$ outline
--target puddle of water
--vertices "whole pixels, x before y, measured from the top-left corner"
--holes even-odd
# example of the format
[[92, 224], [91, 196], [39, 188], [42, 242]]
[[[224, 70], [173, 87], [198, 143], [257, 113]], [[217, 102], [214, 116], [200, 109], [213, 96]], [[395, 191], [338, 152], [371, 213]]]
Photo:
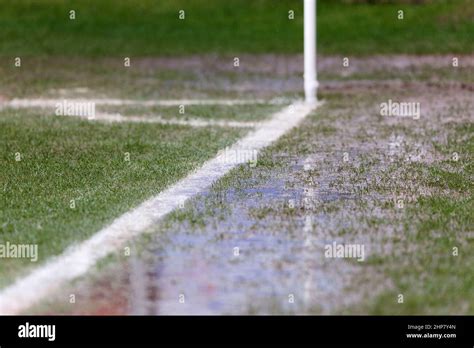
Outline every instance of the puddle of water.
[[[322, 313], [329, 313], [344, 300], [341, 295], [351, 275], [356, 267], [343, 260], [328, 260], [324, 258], [324, 245], [333, 241], [323, 230], [307, 226], [308, 217], [320, 226], [326, 226], [329, 220], [327, 215], [310, 210], [305, 216], [286, 216], [278, 218], [271, 214], [260, 219], [252, 218], [249, 214], [250, 210], [257, 207], [274, 205], [281, 209], [281, 203], [289, 200], [320, 199], [327, 201], [349, 199], [349, 195], [338, 193], [323, 186], [320, 191], [308, 190], [296, 179], [294, 188], [285, 187], [289, 173], [282, 173], [283, 178], [273, 178], [262, 184], [238, 191], [229, 190], [223, 198], [232, 208], [224, 213], [224, 220], [206, 217], [205, 228], [196, 230], [186, 223], [176, 223], [164, 233], [153, 234], [152, 242], [133, 250], [130, 256], [98, 273], [88, 280], [80, 281], [71, 291], [75, 293], [81, 306], [70, 306], [61, 310], [69, 314], [123, 314], [146, 315], [169, 314], [238, 314], [257, 313], [261, 314], [304, 313], [316, 309]], [[204, 211], [205, 195], [192, 207], [198, 211]], [[290, 171], [302, 170], [302, 166], [297, 166]]]

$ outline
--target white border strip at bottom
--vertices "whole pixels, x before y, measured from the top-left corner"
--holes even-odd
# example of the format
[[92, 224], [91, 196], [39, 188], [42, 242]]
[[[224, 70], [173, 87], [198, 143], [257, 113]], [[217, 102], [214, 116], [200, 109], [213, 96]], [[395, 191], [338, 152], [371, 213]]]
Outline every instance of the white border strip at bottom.
[[[234, 168], [248, 160], [247, 156], [238, 156], [239, 152], [258, 151], [269, 145], [303, 120], [318, 105], [299, 102], [291, 105], [276, 113], [267, 121], [263, 122], [253, 131], [230, 147], [219, 152], [216, 157], [208, 161], [201, 167], [164, 191], [121, 216], [87, 240], [75, 246], [69, 248], [62, 254], [51, 259], [28, 275], [0, 291], [0, 315], [11, 315], [22, 313], [48, 295], [59, 289], [68, 282], [84, 274], [102, 258], [124, 246], [125, 242], [143, 233], [186, 200], [205, 190], [214, 182]], [[229, 161], [229, 154], [235, 154]]]

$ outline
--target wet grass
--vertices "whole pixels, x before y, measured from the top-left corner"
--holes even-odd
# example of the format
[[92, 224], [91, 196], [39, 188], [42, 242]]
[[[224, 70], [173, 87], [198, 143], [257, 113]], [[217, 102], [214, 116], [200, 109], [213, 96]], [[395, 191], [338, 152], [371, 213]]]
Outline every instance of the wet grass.
[[[255, 201], [256, 206], [248, 206], [245, 210], [255, 224], [263, 223], [276, 234], [280, 227], [290, 236], [301, 234], [301, 230], [288, 228], [283, 221], [295, 223], [308, 215], [326, 216], [330, 225], [320, 227], [327, 238], [354, 240], [363, 237], [373, 249], [366, 262], [355, 264], [362, 272], [355, 281], [361, 282], [360, 289], [348, 287], [339, 296], [349, 296], [366, 291], [371, 295], [354, 304], [333, 309], [333, 313], [354, 314], [468, 314], [474, 312], [474, 280], [470, 271], [474, 264], [472, 253], [473, 200], [472, 169], [472, 123], [439, 124], [441, 118], [431, 119], [430, 123], [387, 124], [374, 115], [374, 122], [354, 123], [353, 119], [369, 106], [375, 92], [361, 91], [356, 104], [335, 94], [329, 95], [326, 105], [260, 155], [256, 168], [243, 166], [233, 171], [216, 183], [208, 196], [195, 198], [183, 211], [171, 215], [167, 227], [184, 224], [205, 233], [216, 211], [224, 212], [224, 223], [233, 215], [233, 204], [241, 199], [236, 197], [216, 203], [218, 198], [234, 190], [243, 191], [244, 202]], [[350, 192], [354, 196], [349, 200], [339, 197], [332, 201], [318, 200], [315, 208], [306, 209], [302, 206], [288, 207], [288, 197], [270, 198], [264, 194], [249, 196], [248, 190], [256, 191], [264, 190], [268, 183], [278, 184], [274, 179], [285, 175], [284, 184], [301, 193], [310, 176], [314, 179], [316, 191], [320, 181], [329, 180], [329, 187], [337, 193]], [[404, 135], [402, 153], [389, 160], [388, 146], [380, 147], [380, 142], [387, 141], [393, 132]], [[291, 309], [278, 305], [269, 305], [264, 302], [250, 306], [249, 313], [292, 313]], [[408, 161], [409, 155], [418, 150], [414, 143], [420, 143], [430, 156], [419, 161]], [[314, 163], [314, 168], [303, 171], [303, 158], [316, 154], [324, 158]], [[344, 163], [341, 155], [345, 149], [352, 149], [350, 163]], [[373, 129], [377, 135], [369, 141], [359, 134]], [[303, 313], [321, 313], [321, 308], [307, 305]], [[404, 207], [399, 209], [394, 198], [400, 195], [404, 197]], [[352, 108], [347, 117], [341, 120], [339, 116], [345, 108]], [[404, 304], [397, 303], [398, 294], [404, 294]], [[452, 160], [453, 151], [459, 154], [459, 160]], [[214, 208], [194, 210], [196, 206]], [[368, 290], [381, 284], [377, 291]], [[373, 285], [374, 278], [381, 283]], [[436, 141], [445, 138], [445, 142]]]
[[[472, 250], [473, 203], [472, 196], [472, 123], [465, 121], [470, 104], [459, 102], [459, 107], [440, 109], [434, 116], [418, 120], [385, 120], [376, 114], [379, 99], [414, 94], [439, 97], [434, 90], [420, 90], [406, 87], [383, 90], [358, 89], [349, 96], [334, 91], [324, 93], [326, 104], [306, 119], [301, 126], [291, 131], [259, 155], [256, 167], [239, 166], [214, 184], [209, 192], [191, 199], [184, 207], [173, 212], [137, 242], [143, 250], [162, 242], [167, 249], [166, 236], [179, 234], [185, 237], [213, 236], [206, 245], [206, 252], [218, 252], [237, 231], [241, 235], [239, 242], [255, 238], [265, 240], [263, 249], [248, 247], [246, 258], [251, 270], [270, 273], [277, 278], [299, 273], [291, 287], [299, 295], [305, 274], [297, 272], [304, 270], [311, 274], [323, 268], [327, 270], [317, 281], [342, 282], [346, 286], [321, 298], [321, 293], [312, 293], [316, 300], [305, 304], [298, 298], [299, 308], [286, 305], [287, 294], [279, 292], [282, 284], [261, 284], [260, 279], [241, 291], [257, 292], [267, 286], [277, 293], [258, 302], [250, 298], [251, 306], [235, 308], [236, 312], [284, 314], [294, 313], [381, 314], [472, 314], [474, 310], [474, 281], [471, 270], [474, 265]], [[316, 259], [322, 243], [334, 240], [364, 243], [370, 251], [365, 261]], [[308, 253], [303, 249], [290, 249], [296, 245], [302, 245], [306, 237], [305, 218], [312, 216], [311, 232], [316, 242]], [[399, 152], [392, 156], [388, 147], [392, 134], [404, 136]], [[315, 191], [314, 206], [304, 206], [305, 190], [312, 187]], [[257, 261], [265, 252], [279, 260], [262, 267]], [[428, 157], [418, 160], [409, 160], [418, 150], [417, 143], [426, 151]], [[404, 208], [396, 207], [398, 195], [404, 198]], [[404, 294], [404, 303], [397, 303], [398, 294]], [[306, 158], [313, 160], [308, 168], [304, 166]], [[342, 158], [346, 151], [350, 155], [347, 163]], [[219, 262], [227, 268], [228, 257]], [[459, 155], [458, 160], [452, 160], [454, 151]], [[448, 115], [454, 121], [443, 122]], [[170, 245], [179, 249], [179, 243]], [[290, 208], [290, 200], [296, 205]]]
[[446, 67], [442, 68], [437, 67], [433, 67], [427, 64], [421, 68], [412, 66], [403, 68], [388, 68], [380, 69], [376, 68], [371, 71], [357, 71], [351, 72], [345, 71], [342, 65], [339, 71], [321, 70], [320, 75], [321, 81], [346, 81], [361, 80], [365, 81], [374, 80], [394, 80], [406, 82], [431, 82], [435, 84], [453, 82], [472, 84], [474, 83], [474, 75], [472, 72], [472, 66], [462, 66], [462, 62], [458, 68], [452, 67], [449, 59], [446, 59]]
[[[157, 66], [149, 66], [145, 63], [136, 65], [133, 59], [130, 68], [124, 67], [123, 58], [115, 59], [107, 58], [95, 59], [80, 57], [65, 58], [61, 57], [30, 57], [23, 58], [21, 68], [15, 68], [7, 58], [0, 58], [0, 94], [9, 98], [41, 97], [46, 98], [103, 98], [140, 99], [182, 99], [193, 96], [197, 98], [207, 96], [206, 89], [194, 86], [198, 77], [193, 71], [186, 69], [180, 71]], [[218, 96], [220, 92], [213, 90], [213, 94]]]
[[[48, 57], [31, 57], [23, 58], [21, 67], [15, 67], [10, 59], [0, 56], [0, 99], [25, 98], [110, 98], [147, 100], [154, 99], [261, 99], [268, 100], [276, 97], [294, 99], [295, 95], [299, 96], [301, 91], [302, 77], [295, 74], [290, 77], [296, 82], [283, 93], [276, 87], [283, 84], [271, 71], [252, 78], [253, 72], [233, 67], [233, 56], [220, 57], [209, 55], [180, 58], [143, 58], [131, 59], [131, 67], [125, 67], [123, 58], [64, 57], [60, 56]], [[261, 64], [264, 59], [259, 56], [248, 56], [249, 64]], [[287, 62], [281, 57], [275, 59], [276, 65], [280, 60], [284, 65], [298, 57], [289, 57]]]
[[[471, 271], [474, 266], [472, 227], [474, 223], [473, 177], [472, 162], [473, 151], [472, 124], [459, 124], [453, 128], [444, 130], [449, 134], [447, 144], [435, 143], [437, 151], [446, 155], [446, 159], [430, 164], [405, 165], [403, 170], [417, 176], [417, 182], [412, 184], [427, 187], [431, 195], [417, 198], [416, 202], [408, 204], [403, 216], [404, 221], [410, 221], [403, 226], [405, 236], [391, 255], [375, 258], [377, 264], [393, 281], [395, 288], [378, 296], [363, 307], [362, 312], [369, 312], [375, 314], [474, 314], [474, 276]], [[404, 303], [398, 303], [397, 298], [399, 294], [404, 295]], [[459, 160], [452, 160], [453, 151], [459, 153]]]
[[[278, 97], [283, 102], [302, 97], [302, 57], [295, 55], [246, 55], [246, 59], [242, 58], [242, 68], [233, 68], [233, 56], [223, 56], [204, 55], [181, 58], [139, 58], [131, 60], [131, 67], [124, 67], [123, 58], [57, 57], [29, 57], [23, 59], [21, 68], [14, 67], [10, 58], [0, 57], [0, 99], [37, 97], [48, 98], [113, 98], [146, 100], [155, 99], [210, 99], [215, 98], [232, 99], [236, 98], [270, 100]], [[350, 94], [354, 102], [367, 102], [353, 92], [359, 82], [370, 88], [370, 81], [376, 81], [382, 85], [397, 81], [401, 83], [412, 83], [447, 89], [454, 88], [472, 90], [473, 77], [471, 64], [464, 65], [471, 56], [465, 56], [457, 68], [452, 67], [449, 57], [445, 57], [445, 65], [441, 67], [431, 66], [409, 66], [405, 68], [379, 67], [375, 62], [360, 60], [361, 70], [347, 71], [342, 66], [334, 65], [334, 57], [327, 57], [332, 66], [320, 70], [320, 78], [323, 86], [320, 96], [326, 100], [341, 98], [340, 90], [344, 88], [343, 82], [348, 82], [345, 92]], [[262, 71], [256, 72], [253, 65], [261, 66]], [[452, 104], [453, 112], [461, 106]], [[130, 113], [143, 110], [129, 108]], [[441, 64], [440, 58], [431, 57]]]
[[230, 106], [210, 105], [203, 106], [199, 105], [164, 107], [152, 107], [128, 106], [124, 107], [108, 106], [100, 106], [98, 110], [109, 113], [119, 113], [125, 116], [159, 116], [165, 119], [173, 119], [188, 120], [192, 119], [213, 120], [225, 120], [255, 122], [269, 118], [275, 112], [281, 109], [283, 105], [259, 104], [253, 105], [234, 105]]
[[[39, 263], [59, 253], [73, 243], [83, 240], [117, 217], [181, 178], [215, 154], [220, 149], [232, 143], [245, 132], [240, 130], [204, 128], [196, 129], [184, 127], [149, 124], [126, 124], [122, 123], [104, 124], [24, 110], [17, 111], [5, 110], [0, 113], [0, 144], [1, 148], [0, 169], [2, 199], [0, 203], [0, 243], [14, 243], [39, 244]], [[33, 266], [28, 260], [9, 259], [1, 261], [0, 276], [0, 287], [20, 271]]]

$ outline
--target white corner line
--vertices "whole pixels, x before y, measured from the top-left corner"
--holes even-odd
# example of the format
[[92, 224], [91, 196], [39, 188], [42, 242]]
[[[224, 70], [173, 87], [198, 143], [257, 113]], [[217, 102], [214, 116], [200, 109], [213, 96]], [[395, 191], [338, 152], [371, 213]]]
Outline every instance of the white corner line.
[[21, 108], [32, 108], [36, 107], [43, 108], [52, 108], [56, 107], [58, 103], [64, 102], [65, 100], [71, 103], [93, 103], [96, 105], [123, 106], [137, 105], [140, 106], [175, 106], [210, 105], [220, 105], [224, 106], [243, 105], [267, 104], [276, 105], [288, 104], [288, 100], [282, 99], [274, 99], [270, 100], [258, 99], [189, 99], [167, 100], [138, 100], [116, 99], [105, 98], [101, 99], [73, 98], [57, 98], [55, 99], [39, 98], [37, 99], [14, 99], [0, 103], [0, 107]]
[[258, 151], [271, 144], [291, 129], [296, 126], [312, 111], [321, 104], [297, 102], [276, 113], [267, 121], [262, 122], [257, 128], [231, 146], [218, 152], [214, 158], [206, 162], [199, 168], [158, 195], [147, 200], [137, 207], [117, 218], [109, 225], [99, 231], [89, 239], [67, 249], [60, 255], [52, 258], [44, 264], [39, 266], [28, 275], [17, 280], [13, 283], [0, 291], [0, 315], [13, 315], [23, 313], [48, 295], [58, 290], [72, 280], [83, 275], [101, 259], [122, 247], [124, 243], [145, 232], [167, 214], [180, 206], [183, 202], [210, 187], [210, 185], [237, 166], [246, 162], [243, 156], [231, 156], [233, 161], [229, 161], [229, 154], [236, 154], [240, 151]]
[[138, 116], [133, 115], [127, 116], [117, 113], [113, 114], [107, 113], [97, 113], [94, 117], [80, 116], [63, 116], [66, 117], [76, 117], [86, 119], [90, 121], [94, 121], [128, 123], [147, 123], [169, 125], [185, 126], [198, 128], [203, 127], [214, 127], [212, 126], [220, 127], [243, 128], [256, 128], [261, 122], [236, 121], [230, 120], [203, 119], [195, 118], [180, 119], [176, 118], [164, 118], [158, 115]]

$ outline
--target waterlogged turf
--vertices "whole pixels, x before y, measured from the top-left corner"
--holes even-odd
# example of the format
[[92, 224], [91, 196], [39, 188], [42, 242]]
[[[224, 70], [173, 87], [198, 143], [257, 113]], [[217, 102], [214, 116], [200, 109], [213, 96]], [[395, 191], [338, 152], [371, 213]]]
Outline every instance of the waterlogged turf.
[[[47, 57], [23, 57], [21, 67], [15, 67], [10, 57], [0, 57], [0, 103], [3, 99], [24, 98], [113, 98], [139, 100], [189, 99], [260, 99], [269, 100], [288, 96], [293, 99], [301, 94], [302, 83], [302, 71], [298, 77], [293, 74], [295, 69], [301, 70], [303, 59], [298, 56], [257, 56], [251, 55], [241, 56], [239, 67], [233, 67], [234, 56], [219, 56], [207, 55], [168, 58], [164, 57], [132, 57], [130, 67], [125, 67], [123, 57], [104, 58], [51, 56]], [[285, 81], [280, 78], [281, 74], [287, 75]]]
[[[459, 84], [449, 89], [422, 80], [413, 85], [387, 82], [381, 91], [374, 80], [372, 85], [353, 83], [351, 88], [329, 89], [320, 94], [327, 103], [296, 128], [258, 156], [256, 166], [242, 165], [218, 181], [209, 192], [198, 196], [171, 214], [137, 242], [131, 257], [119, 252], [101, 263], [96, 271], [72, 284], [34, 309], [34, 313], [116, 314], [455, 314], [474, 314], [473, 245], [473, 145], [472, 126], [474, 106], [470, 91]], [[420, 119], [380, 115], [380, 105], [390, 99], [421, 102]], [[356, 246], [354, 254], [333, 252], [337, 246]], [[81, 302], [81, 306], [69, 304], [64, 300], [73, 291]]]
[[14, 110], [2, 110], [0, 114], [0, 173], [2, 198], [0, 202], [0, 244], [38, 244], [38, 261], [12, 259], [2, 259], [0, 271], [0, 286], [4, 286], [15, 276], [44, 261], [49, 257], [60, 253], [69, 246], [85, 239], [120, 215], [177, 181], [206, 160], [214, 156], [219, 149], [231, 144], [245, 132], [241, 130], [181, 127], [152, 124], [132, 124], [122, 123], [106, 124], [69, 117], [61, 117], [39, 111]]
[[[472, 109], [472, 42], [474, 2], [470, 0], [436, 0], [417, 5], [404, 2], [376, 4], [366, 1], [319, 0], [318, 45], [321, 86], [320, 95], [327, 105], [257, 158], [257, 167], [242, 166], [223, 178], [206, 194], [200, 195], [150, 230], [152, 234], [137, 240], [131, 256], [116, 254], [100, 262], [98, 270], [68, 286], [28, 313], [133, 314], [181, 313], [278, 314], [300, 313], [311, 314], [474, 314], [472, 190]], [[114, 98], [147, 100], [180, 99], [294, 99], [302, 97], [303, 57], [303, 0], [216, 0], [112, 1], [0, 0], [0, 103], [15, 98]], [[53, 110], [0, 110], [0, 255], [14, 257], [18, 243], [26, 244], [33, 261], [2, 258], [0, 265], [0, 288], [68, 247], [89, 237], [112, 220], [172, 184], [246, 132], [227, 128], [197, 128], [134, 123], [103, 123], [53, 115]], [[179, 107], [150, 108], [132, 107], [103, 107], [106, 112], [184, 119], [259, 121], [278, 108], [274, 105], [249, 106], [193, 106], [180, 113]], [[421, 119], [380, 116], [379, 104], [391, 101], [421, 102]], [[325, 256], [326, 245], [358, 244], [359, 257], [347, 259]], [[66, 300], [72, 291], [78, 295], [75, 306]], [[349, 67], [341, 65], [344, 56], [350, 57]], [[459, 57], [459, 67], [453, 68], [453, 56]], [[15, 57], [21, 57], [21, 66], [15, 67]], [[130, 67], [123, 65], [126, 57], [130, 58]]]

